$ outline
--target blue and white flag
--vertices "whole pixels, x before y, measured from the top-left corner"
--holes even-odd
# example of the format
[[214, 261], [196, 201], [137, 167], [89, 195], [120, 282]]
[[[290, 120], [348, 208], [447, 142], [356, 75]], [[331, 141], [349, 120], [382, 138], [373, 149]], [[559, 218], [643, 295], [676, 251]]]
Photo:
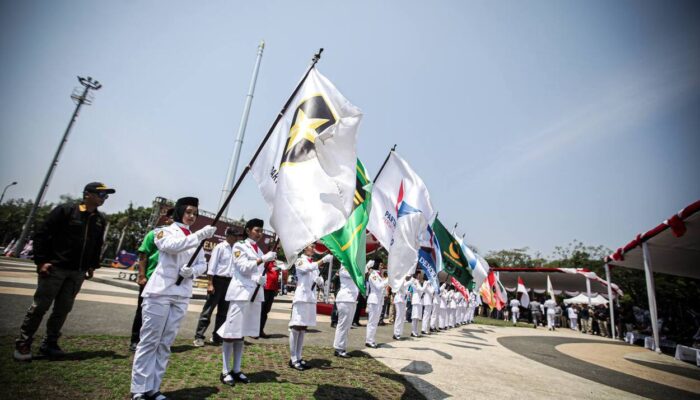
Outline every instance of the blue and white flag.
[[369, 218], [368, 229], [389, 253], [387, 266], [389, 283], [393, 290], [397, 291], [406, 277], [415, 271], [420, 245], [420, 236], [425, 234], [434, 213], [428, 190], [421, 179], [402, 158], [392, 151], [383, 170], [375, 182], [373, 188], [371, 212]]
[[427, 231], [429, 242], [424, 246], [419, 249], [418, 258], [418, 262], [424, 274], [426, 280], [430, 282], [435, 289], [435, 293], [439, 293], [439, 289], [440, 283], [439, 284], [438, 274], [442, 269], [442, 259], [439, 244], [430, 226], [428, 226]]
[[480, 288], [482, 284], [488, 275], [488, 266], [484, 266], [481, 262], [479, 258], [478, 254], [474, 253], [464, 242], [462, 238], [456, 238], [462, 248], [463, 251], [467, 258], [469, 266], [472, 271], [472, 275], [474, 282], [474, 288]]

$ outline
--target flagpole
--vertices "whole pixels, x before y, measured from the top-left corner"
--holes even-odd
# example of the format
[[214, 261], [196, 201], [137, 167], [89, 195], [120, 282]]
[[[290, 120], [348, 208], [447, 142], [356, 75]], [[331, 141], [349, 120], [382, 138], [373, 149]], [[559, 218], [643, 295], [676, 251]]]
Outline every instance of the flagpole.
[[[320, 48], [318, 52], [313, 56], [311, 64], [285, 104], [284, 105], [270, 128], [251, 159], [244, 169], [229, 193], [225, 201], [221, 204], [220, 208], [211, 225], [215, 226], [223, 213], [227, 208], [238, 188], [252, 167], [252, 166], [279, 122], [284, 115], [296, 95], [301, 88], [311, 71], [319, 60], [324, 48]], [[205, 240], [202, 240], [188, 262], [187, 266], [190, 267], [203, 247]], [[184, 278], [179, 275], [176, 285], [180, 285]], [[263, 269], [263, 274], [266, 272]]]
[[385, 159], [379, 170], [374, 178], [374, 182], [376, 182], [379, 176], [380, 175], [389, 159], [390, 155], [394, 152], [397, 146], [395, 143], [394, 145]]

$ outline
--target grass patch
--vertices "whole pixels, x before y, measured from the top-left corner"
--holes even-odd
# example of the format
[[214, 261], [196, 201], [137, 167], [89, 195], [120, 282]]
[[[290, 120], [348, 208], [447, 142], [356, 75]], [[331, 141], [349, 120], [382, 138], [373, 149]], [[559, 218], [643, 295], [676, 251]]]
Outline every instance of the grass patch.
[[[224, 398], [263, 399], [425, 399], [422, 395], [401, 376], [361, 351], [352, 352], [353, 358], [343, 359], [334, 357], [332, 348], [308, 346], [304, 350], [304, 357], [313, 368], [302, 373], [286, 366], [289, 358], [288, 346], [281, 344], [246, 344], [242, 368], [252, 381], [249, 385], [238, 384], [232, 388], [220, 383], [218, 378], [222, 365], [220, 347], [209, 346], [194, 348], [190, 341], [182, 339], [175, 342], [161, 389], [171, 399], [220, 399]], [[129, 399], [132, 355], [128, 350], [128, 338], [109, 336], [80, 336], [63, 338], [60, 345], [68, 355], [63, 359], [52, 361], [37, 356], [32, 362], [24, 363], [13, 361], [14, 339], [6, 336], [0, 341], [0, 382], [4, 398], [35, 399]], [[36, 343], [33, 347], [35, 357], [39, 351]]]

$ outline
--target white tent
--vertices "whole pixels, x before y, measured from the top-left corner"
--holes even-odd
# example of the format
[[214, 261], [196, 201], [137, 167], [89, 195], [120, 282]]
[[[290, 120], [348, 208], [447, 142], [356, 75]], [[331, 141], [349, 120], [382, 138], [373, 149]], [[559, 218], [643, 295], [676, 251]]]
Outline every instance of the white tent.
[[604, 297], [599, 294], [597, 296], [590, 298], [589, 302], [589, 297], [582, 293], [577, 296], [562, 301], [566, 304], [589, 304], [595, 306], [603, 304], [607, 304], [609, 302]]
[[[610, 273], [611, 267], [623, 267], [645, 270], [646, 283], [655, 348], [657, 352], [661, 353], [653, 272], [663, 273], [696, 279], [700, 279], [700, 200], [683, 209], [651, 230], [639, 235], [633, 240], [605, 259], [605, 265], [607, 281], [610, 282]], [[614, 325], [614, 316], [611, 309], [611, 325], [613, 337], [615, 336]]]

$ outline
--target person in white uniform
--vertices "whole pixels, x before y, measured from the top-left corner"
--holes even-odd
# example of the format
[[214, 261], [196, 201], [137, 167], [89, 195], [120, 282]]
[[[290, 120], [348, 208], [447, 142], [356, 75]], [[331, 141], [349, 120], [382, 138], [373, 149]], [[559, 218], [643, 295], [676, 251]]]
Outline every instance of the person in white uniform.
[[367, 306], [368, 320], [367, 324], [365, 346], [372, 348], [378, 348], [375, 340], [377, 328], [383, 306], [385, 289], [388, 284], [388, 279], [383, 278], [380, 271], [383, 269], [383, 262], [379, 259], [368, 261], [368, 266], [370, 270], [367, 282]]
[[440, 290], [440, 302], [439, 323], [438, 330], [447, 330], [448, 303], [448, 299], [450, 295], [449, 292], [450, 285], [446, 281], [442, 286]]
[[423, 299], [427, 282], [425, 282], [421, 271], [416, 271], [410, 283], [412, 291], [411, 305], [412, 303], [411, 320], [412, 326], [411, 337], [420, 337], [420, 331], [421, 321], [423, 317]]
[[441, 311], [440, 307], [441, 299], [441, 294], [444, 287], [444, 284], [438, 288], [438, 292], [433, 294], [433, 299], [430, 322], [430, 333], [437, 333], [439, 329], [439, 316]]
[[324, 281], [320, 275], [319, 264], [332, 262], [332, 255], [326, 255], [318, 262], [314, 262], [312, 258], [314, 251], [314, 245], [310, 244], [305, 248], [295, 263], [297, 283], [293, 300], [291, 317], [288, 325], [289, 329], [289, 334], [290, 356], [289, 367], [301, 371], [309, 368], [302, 357], [303, 344], [306, 331], [309, 326], [316, 326], [316, 309], [318, 289], [323, 287]]
[[338, 314], [338, 321], [336, 328], [333, 346], [335, 350], [334, 355], [338, 357], [347, 358], [352, 357], [346, 352], [348, 335], [351, 325], [357, 303], [357, 298], [359, 290], [345, 266], [341, 264], [339, 273], [340, 285], [340, 289], [336, 295], [335, 302]]
[[406, 316], [406, 302], [408, 294], [408, 288], [410, 284], [411, 275], [407, 275], [394, 295], [393, 301], [396, 311], [396, 317], [394, 323], [394, 328], [393, 339], [397, 340], [401, 340], [401, 337]]
[[[194, 233], [190, 232], [190, 227], [196, 220], [198, 213], [198, 199], [193, 197], [185, 197], [177, 200], [173, 217], [174, 223], [159, 230], [155, 237], [155, 244], [159, 251], [159, 262], [143, 290], [142, 317], [142, 325], [133, 363], [131, 382], [132, 400], [167, 400], [160, 392], [160, 387], [169, 359], [171, 346], [177, 334], [181, 322], [186, 313], [192, 291], [193, 277], [206, 274], [207, 266], [203, 252], [199, 253], [191, 267], [187, 265], [196, 248], [202, 240], [212, 237], [216, 230], [214, 226], [207, 226]], [[175, 283], [180, 275], [184, 278], [179, 286]]]
[[578, 311], [577, 306], [576, 306], [572, 304], [568, 308], [568, 316], [570, 323], [570, 328], [573, 330], [578, 330]]
[[435, 289], [431, 282], [426, 280], [424, 290], [422, 301], [423, 309], [421, 332], [424, 335], [428, 335], [432, 331], [431, 324], [434, 296]]
[[478, 304], [477, 294], [473, 291], [471, 291], [469, 297], [467, 313], [467, 323], [473, 323], [475, 311]]
[[[229, 302], [229, 308], [226, 321], [216, 333], [224, 340], [222, 347], [223, 359], [223, 367], [220, 376], [220, 382], [233, 387], [235, 382], [250, 383], [249, 379], [241, 370], [241, 365], [244, 346], [244, 336], [258, 337], [260, 329], [261, 306], [264, 299], [263, 290], [260, 286], [265, 284], [267, 277], [263, 275], [264, 263], [276, 260], [276, 252], [270, 251], [264, 254], [257, 243], [263, 238], [263, 221], [255, 218], [248, 221], [245, 226], [246, 239], [235, 243], [233, 249], [233, 260], [232, 277], [225, 297]], [[233, 357], [233, 365], [230, 364]]]
[[452, 286], [451, 293], [449, 300], [449, 317], [448, 319], [450, 328], [454, 328], [456, 325], [456, 317], [457, 303], [458, 299], [461, 295], [454, 286]]
[[510, 304], [512, 320], [514, 326], [516, 325], [519, 318], [520, 310], [520, 305], [521, 305], [520, 301], [516, 298], [515, 298], [511, 300], [509, 304]]
[[543, 305], [546, 309], [546, 313], [548, 330], [555, 331], [555, 324], [556, 310], [557, 304], [555, 300], [550, 298], [545, 301]]

